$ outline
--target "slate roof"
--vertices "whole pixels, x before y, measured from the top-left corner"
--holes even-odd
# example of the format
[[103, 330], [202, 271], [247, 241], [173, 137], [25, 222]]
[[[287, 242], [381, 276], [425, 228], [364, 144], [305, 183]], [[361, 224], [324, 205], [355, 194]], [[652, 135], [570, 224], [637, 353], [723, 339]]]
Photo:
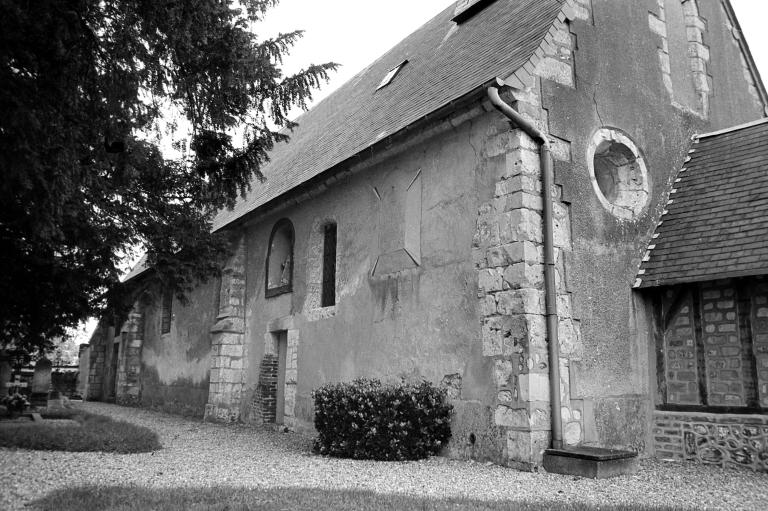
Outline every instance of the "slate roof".
[[147, 264], [147, 255], [143, 254], [126, 275], [119, 280], [122, 282], [126, 282], [132, 280], [145, 272], [150, 268]]
[[768, 118], [755, 122], [695, 138], [683, 169], [679, 173], [664, 214], [641, 266], [635, 286], [641, 288], [710, 280], [729, 277], [768, 274]]
[[[497, 77], [504, 78], [522, 67], [535, 52], [560, 13], [564, 0], [497, 0], [468, 20], [458, 25], [451, 21], [456, 6], [452, 4], [298, 119], [299, 127], [292, 132], [290, 142], [277, 145], [270, 154], [270, 162], [261, 170], [267, 178], [265, 184], [254, 181], [251, 192], [237, 203], [233, 211], [223, 210], [214, 221], [214, 230], [219, 229], [277, 198], [286, 192], [341, 163], [373, 145]], [[385, 74], [405, 60], [409, 60], [389, 85], [377, 91], [378, 86]]]
[[[277, 202], [283, 194], [351, 158], [380, 141], [402, 130], [427, 115], [442, 108], [496, 78], [504, 78], [519, 70], [534, 54], [558, 18], [563, 19], [564, 0], [496, 0], [460, 25], [454, 23], [455, 2], [297, 119], [299, 126], [290, 134], [290, 142], [277, 144], [270, 154], [270, 162], [261, 169], [267, 179], [263, 184], [254, 179], [250, 193], [239, 200], [233, 210], [223, 210], [214, 218], [213, 229], [218, 230], [272, 201]], [[121, 281], [132, 280], [148, 270], [144, 255]], [[408, 61], [388, 86], [376, 90], [385, 75], [404, 60]]]

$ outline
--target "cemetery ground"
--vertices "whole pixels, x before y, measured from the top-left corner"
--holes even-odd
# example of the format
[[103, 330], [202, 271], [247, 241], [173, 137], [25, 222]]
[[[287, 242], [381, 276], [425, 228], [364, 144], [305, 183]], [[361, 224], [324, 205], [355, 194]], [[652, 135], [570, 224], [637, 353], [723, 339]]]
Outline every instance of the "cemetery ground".
[[311, 454], [311, 437], [242, 425], [221, 425], [145, 410], [91, 402], [75, 405], [81, 410], [150, 429], [158, 435], [162, 448], [141, 453], [71, 452], [0, 448], [0, 509], [53, 509], [57, 510], [140, 509], [311, 509], [372, 510], [395, 509], [562, 510], [591, 509], [612, 510], [697, 509], [768, 510], [768, 474], [656, 460], [642, 460], [639, 474], [604, 480], [594, 480], [544, 473], [526, 473], [494, 465], [437, 458], [416, 462], [376, 462], [326, 458]]
[[161, 448], [157, 434], [148, 428], [123, 421], [116, 421], [108, 416], [90, 413], [77, 408], [62, 408], [54, 410], [48, 410], [38, 415], [34, 421], [28, 420], [0, 421], [0, 447], [19, 448], [38, 450], [83, 452], [97, 451], [119, 453], [123, 454], [154, 451]]

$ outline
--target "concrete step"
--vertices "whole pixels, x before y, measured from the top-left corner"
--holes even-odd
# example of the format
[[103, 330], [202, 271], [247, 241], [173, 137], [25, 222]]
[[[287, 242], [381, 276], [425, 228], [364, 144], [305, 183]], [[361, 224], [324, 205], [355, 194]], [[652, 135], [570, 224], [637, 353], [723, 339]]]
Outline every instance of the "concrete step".
[[581, 476], [587, 478], [606, 478], [637, 473], [638, 467], [637, 452], [595, 447], [569, 447], [561, 449], [547, 449], [544, 454], [543, 465], [548, 472], [561, 474]]

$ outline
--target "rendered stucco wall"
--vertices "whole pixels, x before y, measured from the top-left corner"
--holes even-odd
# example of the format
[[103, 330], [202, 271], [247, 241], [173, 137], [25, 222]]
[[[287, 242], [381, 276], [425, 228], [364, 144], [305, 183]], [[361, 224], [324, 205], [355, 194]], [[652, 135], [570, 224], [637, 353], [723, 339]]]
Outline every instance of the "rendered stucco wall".
[[218, 296], [218, 281], [214, 279], [194, 290], [187, 305], [183, 305], [175, 298], [172, 307], [173, 315], [170, 333], [161, 334], [161, 297], [159, 292], [152, 294], [153, 298], [144, 308], [145, 324], [141, 360], [141, 406], [155, 408], [171, 412], [198, 416], [202, 417], [208, 398], [211, 349], [211, 328], [215, 322]]
[[[755, 81], [749, 70], [744, 56], [739, 47], [739, 34], [727, 13], [721, 1], [707, 1], [699, 0], [697, 3], [701, 17], [707, 20], [707, 30], [704, 36], [704, 40], [710, 50], [710, 58], [708, 68], [712, 83], [711, 98], [711, 127], [716, 130], [751, 121], [768, 114], [764, 105], [760, 103]], [[757, 47], [752, 51], [759, 51]]]
[[[689, 88], [677, 92], [686, 105], [677, 104], [669, 93], [682, 78], [666, 80], [658, 50], [671, 47], [653, 21], [662, 19], [658, 1], [630, 2], [592, 0], [590, 17], [570, 22], [573, 43], [572, 80], [544, 80], [542, 104], [547, 113], [549, 132], [570, 149], [570, 161], [556, 162], [556, 183], [562, 187], [563, 199], [570, 211], [572, 250], [566, 254], [566, 282], [573, 299], [573, 318], [579, 322], [582, 342], [580, 353], [569, 358], [570, 398], [584, 413], [583, 443], [651, 452], [653, 367], [650, 305], [630, 291], [634, 276], [660, 214], [671, 179], [684, 160], [691, 134], [710, 131], [760, 117], [761, 112], [744, 84], [727, 91], [735, 97], [725, 110], [716, 95], [708, 93], [709, 107], [715, 114], [708, 118], [701, 104], [696, 104]], [[594, 132], [607, 127], [626, 133], [639, 149], [647, 167], [651, 201], [645, 210], [632, 219], [617, 218], [600, 203], [590, 176], [587, 149]], [[724, 87], [725, 75], [743, 77], [740, 62], [720, 55], [717, 48], [704, 48], [717, 65], [713, 88]], [[673, 21], [695, 24], [694, 18], [666, 17], [665, 33], [681, 45], [685, 42], [675, 31], [686, 31], [686, 26], [673, 26]], [[729, 30], [715, 16], [705, 25], [704, 42]], [[698, 76], [691, 67], [689, 80], [696, 80]], [[690, 66], [701, 65], [702, 60], [692, 61]], [[694, 91], [706, 91], [695, 83]], [[689, 6], [683, 6], [683, 13], [690, 12]], [[702, 43], [690, 42], [703, 49]]]
[[[254, 223], [246, 229], [246, 338], [249, 372], [245, 391], [250, 397], [241, 416], [258, 421], [263, 415], [259, 406], [260, 368], [271, 367], [277, 333], [287, 331], [289, 357], [286, 373], [286, 423], [299, 428], [311, 428], [312, 413], [311, 390], [325, 383], [365, 376], [388, 380], [424, 378], [436, 384], [450, 383], [457, 407], [457, 428], [463, 420], [478, 420], [476, 436], [488, 434], [495, 398], [490, 360], [483, 359], [477, 296], [477, 273], [471, 257], [479, 202], [493, 196], [493, 176], [502, 160], [488, 161], [486, 147], [489, 130], [497, 130], [495, 113], [485, 113], [476, 106], [469, 121], [453, 126], [444, 125], [439, 136], [423, 135], [401, 152], [383, 155], [348, 179], [339, 182], [318, 197]], [[264, 272], [268, 238], [274, 223], [288, 217], [295, 229], [293, 293], [265, 299]], [[338, 224], [336, 306], [319, 308], [316, 294], [322, 226], [329, 220]], [[468, 442], [458, 428], [454, 435], [457, 442]], [[486, 445], [487, 457], [498, 450], [496, 445]]]

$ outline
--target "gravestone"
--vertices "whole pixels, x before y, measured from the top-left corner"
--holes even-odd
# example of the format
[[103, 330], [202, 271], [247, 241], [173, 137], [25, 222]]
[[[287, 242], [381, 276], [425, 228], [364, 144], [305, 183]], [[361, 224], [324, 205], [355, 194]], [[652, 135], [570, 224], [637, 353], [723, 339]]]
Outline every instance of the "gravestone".
[[48, 403], [48, 396], [51, 384], [52, 363], [46, 358], [42, 358], [36, 362], [32, 383], [30, 398], [30, 404], [34, 407], [47, 407]]
[[10, 389], [12, 377], [13, 373], [11, 364], [9, 359], [0, 352], [0, 397], [8, 395]]

